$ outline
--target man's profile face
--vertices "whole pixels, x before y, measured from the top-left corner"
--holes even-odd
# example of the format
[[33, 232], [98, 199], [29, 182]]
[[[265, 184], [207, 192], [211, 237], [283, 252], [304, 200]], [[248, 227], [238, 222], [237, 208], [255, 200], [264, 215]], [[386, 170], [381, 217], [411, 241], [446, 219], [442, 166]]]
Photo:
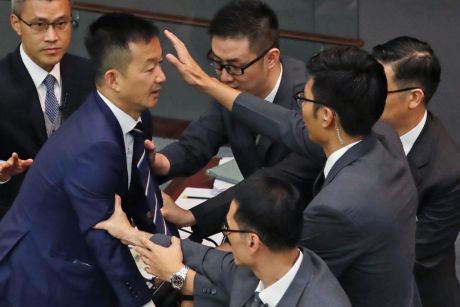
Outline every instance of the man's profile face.
[[[55, 0], [51, 1], [35, 0], [25, 0], [22, 11], [18, 16], [11, 14], [11, 24], [16, 33], [21, 37], [22, 45], [27, 55], [38, 65], [45, 70], [49, 71], [60, 61], [67, 50], [70, 41], [72, 28], [70, 23], [71, 17], [71, 9], [69, 0]], [[64, 21], [69, 21], [63, 29], [59, 29], [49, 26], [47, 30], [39, 31], [30, 27], [26, 23], [30, 24], [63, 22]]]
[[[309, 138], [314, 142], [318, 144], [318, 134], [320, 130], [321, 122], [317, 112], [316, 114], [314, 108], [314, 103], [306, 101], [302, 103], [302, 112], [304, 124], [307, 129]], [[312, 88], [314, 83], [314, 79], [310, 78], [306, 84], [304, 88], [304, 97], [308, 99], [314, 100], [315, 98], [313, 94]]]
[[[260, 97], [265, 98], [266, 92], [271, 90], [267, 81], [268, 70], [264, 62], [264, 56], [259, 60], [245, 70], [243, 75], [231, 75], [224, 69], [221, 71], [216, 71], [219, 80], [231, 87]], [[218, 61], [224, 64], [231, 64], [235, 66], [242, 66], [250, 62], [260, 55], [256, 52], [264, 52], [262, 51], [252, 51], [250, 47], [250, 43], [247, 37], [235, 38], [225, 38], [217, 36], [213, 36], [211, 42], [211, 48], [214, 58]]]
[[[404, 92], [392, 93], [387, 94], [387, 96], [384, 111], [381, 116], [381, 120], [391, 125], [396, 128], [405, 121], [409, 111], [408, 102], [408, 95], [410, 95], [409, 91]], [[394, 79], [394, 72], [392, 66], [387, 64], [382, 64], [384, 68], [388, 86], [388, 91], [399, 90], [402, 87], [397, 85]]]
[[123, 105], [124, 111], [136, 119], [140, 113], [149, 108], [155, 107], [159, 98], [161, 86], [166, 79], [165, 75], [161, 67], [162, 59], [162, 49], [158, 38], [154, 37], [148, 43], [142, 42], [133, 42], [129, 43], [131, 55], [131, 60], [124, 70], [119, 72], [118, 82], [120, 89], [118, 93], [119, 99]]
[[[229, 232], [228, 236], [227, 236], [231, 246], [233, 255], [234, 256], [235, 264], [240, 265], [245, 265], [246, 261], [245, 260], [247, 256], [247, 234], [245, 233]], [[229, 210], [226, 216], [226, 220], [229, 229], [235, 230], [239, 230], [240, 228], [237, 222], [235, 221], [234, 216], [238, 209], [238, 204], [233, 199], [232, 201]]]

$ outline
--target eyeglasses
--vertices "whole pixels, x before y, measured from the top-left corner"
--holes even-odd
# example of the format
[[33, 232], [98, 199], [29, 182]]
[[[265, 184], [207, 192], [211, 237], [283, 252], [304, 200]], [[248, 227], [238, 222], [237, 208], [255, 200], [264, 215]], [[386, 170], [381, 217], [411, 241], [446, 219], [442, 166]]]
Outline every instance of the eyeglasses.
[[59, 21], [50, 23], [42, 21], [33, 22], [29, 23], [22, 19], [20, 16], [16, 15], [19, 20], [36, 32], [44, 32], [48, 30], [50, 26], [55, 30], [58, 31], [62, 31], [67, 29], [69, 24], [73, 22], [73, 20], [71, 19], [63, 19]]
[[301, 91], [294, 95], [294, 99], [295, 99], [300, 109], [302, 109], [303, 103], [308, 102], [310, 102], [326, 106], [329, 104], [315, 100], [310, 99], [306, 98], [303, 91]]
[[253, 60], [246, 64], [241, 66], [238, 66], [230, 64], [224, 64], [223, 62], [216, 60], [214, 53], [210, 49], [207, 55], [207, 59], [210, 61], [210, 65], [217, 71], [221, 71], [224, 69], [226, 70], [228, 74], [235, 76], [236, 75], [243, 75], [245, 70], [265, 56], [270, 50], [276, 46], [276, 42], [274, 42], [270, 47], [263, 52]]
[[408, 88], [404, 88], [395, 90], [387, 91], [387, 94], [396, 93], [408, 91], [416, 89], [422, 89], [419, 87], [406, 87]]
[[230, 229], [228, 225], [227, 221], [225, 221], [221, 228], [221, 232], [227, 237], [229, 234], [234, 233], [256, 233], [255, 231], [251, 230], [244, 230], [240, 229], [238, 230], [234, 229]]

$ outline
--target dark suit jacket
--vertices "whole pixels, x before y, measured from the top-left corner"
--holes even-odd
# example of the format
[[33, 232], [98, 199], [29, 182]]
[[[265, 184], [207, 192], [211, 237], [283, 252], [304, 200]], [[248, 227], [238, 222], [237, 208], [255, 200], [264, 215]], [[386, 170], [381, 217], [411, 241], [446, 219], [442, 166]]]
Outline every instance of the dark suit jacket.
[[460, 225], [460, 149], [449, 136], [439, 119], [429, 112], [426, 124], [407, 157], [417, 186], [419, 198], [418, 217], [416, 237], [416, 255], [415, 276], [422, 300], [423, 306], [460, 306], [460, 291], [455, 271], [455, 241], [459, 233]]
[[[441, 123], [436, 117], [429, 113], [426, 125], [407, 157], [417, 187], [419, 202], [417, 214], [418, 219], [416, 237], [416, 262], [414, 272], [423, 304], [427, 306], [460, 306], [460, 292], [455, 272], [455, 255], [454, 244], [459, 232], [460, 224], [460, 150], [448, 135]], [[258, 107], [257, 99], [247, 94], [242, 94], [237, 98], [232, 112], [237, 119], [247, 124], [251, 124], [252, 128], [258, 132], [279, 140], [296, 152], [308, 154], [310, 150], [308, 145], [305, 141], [306, 132], [301, 117], [297, 112], [280, 108], [275, 105], [263, 109]], [[291, 120], [280, 120], [288, 118]]]
[[[348, 151], [336, 162], [325, 181], [323, 190], [313, 199], [304, 212], [304, 233], [300, 244], [315, 252], [324, 259], [338, 279], [354, 306], [410, 306], [413, 298], [413, 290], [412, 267], [414, 263], [415, 228], [415, 217], [418, 199], [414, 183], [399, 139], [393, 129], [385, 125], [377, 124], [375, 129], [379, 131], [379, 135], [373, 133]], [[257, 108], [257, 98], [242, 93], [237, 99], [232, 111], [237, 118], [245, 122], [252, 118], [254, 128], [279, 140], [292, 149], [300, 153], [309, 154], [310, 149], [305, 139], [306, 132], [298, 112], [287, 110], [274, 106], [264, 109]]]
[[[27, 70], [22, 61], [18, 47], [14, 52], [9, 54], [0, 61], [0, 160], [7, 160], [13, 152], [17, 152], [21, 159], [34, 158], [47, 139], [44, 117], [36, 88]], [[88, 60], [68, 54], [61, 59], [62, 99], [67, 101], [63, 106], [63, 119], [66, 120], [78, 107], [85, 99], [94, 86], [94, 80], [93, 71]], [[0, 185], [0, 220], [10, 207], [16, 197], [25, 174], [13, 177], [8, 183]]]
[[[241, 307], [251, 298], [258, 284], [259, 280], [250, 269], [235, 265], [233, 254], [216, 250], [187, 240], [182, 240], [182, 249], [184, 256], [184, 262], [198, 273], [196, 277], [203, 275], [213, 282], [213, 286], [209, 289], [207, 283], [203, 289], [195, 277], [194, 284], [194, 303], [198, 306], [218, 306], [227, 305], [231, 307]], [[316, 255], [307, 249], [303, 248], [303, 260], [298, 272], [288, 289], [279, 302], [277, 306], [308, 306], [315, 307], [319, 306], [332, 307], [351, 306], [349, 300], [341, 287], [324, 262]], [[170, 238], [162, 235], [156, 235], [151, 238], [153, 242], [167, 247], [170, 243]], [[220, 302], [215, 297], [224, 297], [228, 299]]]
[[[167, 156], [171, 163], [171, 169], [169, 177], [184, 176], [190, 175], [202, 168], [217, 152], [221, 145], [229, 144], [238, 165], [245, 178], [264, 167], [272, 168], [278, 176], [293, 184], [303, 192], [306, 203], [311, 200], [311, 189], [306, 187], [311, 187], [325, 160], [324, 156], [320, 148], [316, 146], [313, 154], [309, 157], [304, 157], [294, 153], [280, 142], [265, 136], [260, 138], [257, 146], [255, 142], [257, 132], [252, 129], [250, 125], [242, 122], [221, 106], [213, 101], [206, 113], [188, 127], [178, 142], [169, 145], [162, 152]], [[283, 74], [279, 88], [273, 103], [281, 108], [299, 110], [293, 96], [304, 88], [307, 73], [304, 63], [293, 59], [283, 59]], [[193, 230], [205, 236], [218, 232], [234, 194], [233, 188], [212, 199], [207, 201], [191, 210], [196, 218], [198, 227]], [[260, 108], [270, 103], [260, 100]]]
[[327, 177], [321, 190], [304, 211], [304, 226], [301, 244], [315, 252], [326, 262], [341, 284], [354, 306], [410, 306], [413, 298], [413, 275], [415, 235], [415, 216], [417, 205], [417, 191], [398, 137], [392, 129], [381, 135], [372, 133], [350, 149], [335, 163]]
[[[65, 124], [48, 140], [36, 158], [12, 207], [0, 223], [0, 305], [25, 306], [133, 306], [142, 306], [150, 299], [150, 293], [131, 256], [128, 248], [105, 232], [92, 229], [95, 224], [109, 217], [113, 213], [114, 193], [121, 194], [126, 211], [140, 214], [131, 217], [141, 225], [148, 210], [127, 199], [128, 182], [124, 142], [120, 126], [112, 112], [97, 94], [93, 93]], [[143, 227], [148, 232], [154, 228]]]

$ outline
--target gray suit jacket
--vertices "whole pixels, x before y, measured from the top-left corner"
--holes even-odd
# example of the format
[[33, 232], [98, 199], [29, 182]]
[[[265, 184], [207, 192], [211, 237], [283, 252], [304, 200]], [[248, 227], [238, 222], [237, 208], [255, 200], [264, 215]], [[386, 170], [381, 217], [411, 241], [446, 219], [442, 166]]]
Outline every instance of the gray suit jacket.
[[418, 217], [416, 239], [416, 263], [414, 271], [423, 306], [460, 306], [460, 290], [455, 272], [455, 241], [458, 235], [460, 226], [460, 150], [450, 137], [439, 119], [429, 112], [425, 126], [407, 157], [417, 186], [419, 197]]
[[[266, 134], [260, 138], [257, 145], [255, 141], [257, 133], [250, 124], [241, 121], [214, 101], [205, 113], [197, 120], [191, 123], [181, 137], [179, 141], [168, 146], [161, 152], [171, 161], [171, 170], [168, 177], [185, 176], [190, 175], [202, 168], [217, 152], [220, 146], [229, 144], [235, 157], [237, 163], [244, 177], [249, 176], [262, 168], [268, 167], [274, 171], [277, 176], [291, 183], [301, 190], [306, 204], [312, 199], [311, 187], [317, 175], [324, 164], [325, 158], [319, 146], [313, 145], [310, 156], [299, 155], [293, 152], [280, 141], [270, 137]], [[229, 189], [224, 193], [192, 209], [198, 225], [194, 230], [204, 237], [218, 232], [223, 222], [234, 194], [234, 189]], [[283, 73], [279, 89], [274, 100], [273, 105], [286, 110], [299, 110], [293, 95], [304, 88], [307, 74], [305, 63], [291, 59], [283, 59]], [[267, 102], [258, 100], [259, 108], [269, 107]]]
[[414, 262], [415, 228], [415, 216], [417, 205], [417, 192], [403, 151], [395, 132], [391, 129], [383, 135], [372, 133], [350, 149], [335, 163], [327, 177], [321, 190], [304, 211], [304, 226], [301, 244], [315, 252], [326, 261], [348, 295], [353, 306], [398, 306], [405, 307], [410, 306], [413, 298], [413, 279], [412, 270]]
[[[196, 306], [222, 306], [241, 307], [251, 298], [260, 280], [248, 268], [236, 266], [232, 253], [226, 253], [186, 240], [182, 240], [182, 249], [184, 256], [184, 262], [198, 272], [194, 285], [194, 300]], [[351, 306], [349, 300], [341, 287], [324, 262], [316, 255], [307, 249], [303, 248], [303, 261], [293, 281], [277, 306], [311, 306], [334, 307]], [[170, 238], [162, 235], [154, 235], [152, 241], [164, 245], [169, 245]], [[200, 274], [208, 278], [214, 283], [211, 287], [206, 284], [204, 289], [201, 285], [199, 280]]]

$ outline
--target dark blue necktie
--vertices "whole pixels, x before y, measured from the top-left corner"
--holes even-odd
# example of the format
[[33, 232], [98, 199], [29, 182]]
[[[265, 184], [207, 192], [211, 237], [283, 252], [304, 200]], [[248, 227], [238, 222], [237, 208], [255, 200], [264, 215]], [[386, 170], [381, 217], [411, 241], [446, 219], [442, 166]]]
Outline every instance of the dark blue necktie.
[[42, 83], [46, 86], [45, 113], [52, 124], [55, 120], [58, 114], [59, 108], [59, 104], [54, 92], [54, 85], [56, 80], [55, 79], [53, 75], [49, 74]]
[[264, 303], [263, 303], [259, 296], [259, 292], [256, 291], [252, 297], [244, 306], [245, 307], [265, 307], [269, 305]]
[[148, 154], [146, 153], [144, 145], [145, 137], [143, 130], [142, 124], [140, 121], [134, 129], [130, 132], [134, 139], [133, 150], [133, 167], [132, 172], [137, 170], [139, 179], [143, 189], [147, 206], [150, 210], [152, 215], [152, 219], [155, 225], [156, 232], [169, 235], [171, 234], [160, 210], [162, 206], [162, 201], [161, 192], [151, 172], [150, 164]]

